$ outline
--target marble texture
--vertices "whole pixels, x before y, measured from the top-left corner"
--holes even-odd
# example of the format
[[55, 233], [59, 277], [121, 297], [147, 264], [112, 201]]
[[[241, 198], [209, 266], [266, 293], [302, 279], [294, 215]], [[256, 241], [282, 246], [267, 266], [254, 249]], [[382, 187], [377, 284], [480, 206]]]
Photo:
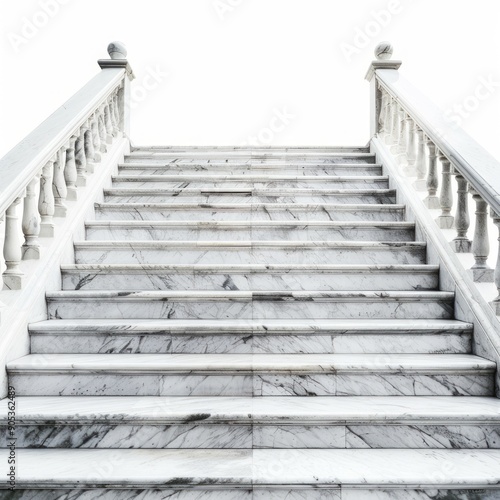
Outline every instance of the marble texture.
[[64, 291], [47, 294], [48, 314], [50, 319], [102, 318], [117, 319], [121, 318], [138, 319], [291, 319], [345, 319], [349, 318], [400, 319], [452, 319], [454, 295], [448, 292], [422, 291], [393, 292], [365, 291], [354, 292], [348, 291], [330, 291], [326, 292], [314, 291], [226, 291], [220, 292], [211, 291]]
[[122, 174], [138, 175], [191, 174], [230, 175], [252, 175], [279, 174], [309, 176], [313, 175], [330, 176], [366, 176], [370, 175], [377, 176], [382, 175], [382, 165], [361, 163], [357, 164], [349, 163], [338, 163], [326, 165], [311, 163], [289, 162], [285, 165], [275, 162], [260, 163], [242, 162], [235, 162], [229, 163], [223, 162], [199, 163], [166, 163], [160, 164], [153, 162], [149, 163], [145, 162], [137, 163], [129, 161], [118, 165], [118, 172]]
[[332, 189], [336, 188], [345, 189], [388, 189], [388, 178], [384, 176], [328, 176], [316, 175], [312, 176], [300, 175], [302, 176], [267, 174], [259, 176], [253, 173], [249, 175], [240, 175], [236, 174], [226, 175], [199, 175], [195, 174], [171, 175], [167, 174], [161, 175], [127, 175], [123, 174], [112, 177], [113, 186], [118, 189], [123, 188], [132, 188], [136, 189], [153, 188], [176, 189], [180, 190], [189, 189], [220, 189], [237, 191], [242, 188], [246, 190], [287, 189], [291, 188], [304, 189]]
[[32, 486], [79, 488], [89, 485], [93, 487], [113, 485], [125, 488], [158, 488], [167, 489], [197, 486], [201, 487], [216, 483], [221, 488], [248, 487], [268, 489], [293, 489], [299, 485], [334, 488], [344, 485], [349, 489], [354, 488], [368, 489], [405, 487], [426, 489], [496, 488], [500, 479], [499, 461], [500, 450], [476, 450], [472, 453], [466, 450], [110, 450], [56, 449], [34, 450], [26, 449], [18, 451], [21, 464], [17, 480], [19, 489]]
[[231, 188], [226, 189], [220, 188], [205, 189], [189, 188], [182, 189], [136, 188], [110, 188], [104, 190], [104, 198], [106, 202], [111, 202], [182, 203], [239, 203], [243, 204], [258, 203], [342, 203], [359, 204], [364, 203], [375, 204], [384, 203], [388, 204], [395, 203], [396, 192], [391, 189], [304, 189], [294, 188], [264, 189], [242, 188], [237, 189]]
[[40, 395], [181, 396], [229, 396], [386, 395], [493, 395], [495, 364], [475, 356], [458, 354], [448, 355], [395, 355], [339, 354], [327, 355], [223, 354], [219, 355], [207, 354], [100, 354], [96, 355], [74, 354], [58, 355], [28, 355], [8, 364], [9, 379], [19, 395], [30, 396]]
[[336, 290], [385, 290], [389, 291], [434, 290], [438, 287], [438, 268], [434, 266], [297, 266], [281, 265], [213, 266], [191, 265], [184, 266], [110, 265], [88, 266], [62, 266], [63, 290], [234, 290], [297, 290], [317, 290], [321, 291]]
[[264, 262], [270, 265], [282, 263], [319, 265], [332, 264], [370, 264], [374, 265], [401, 264], [426, 264], [426, 245], [421, 242], [352, 242], [340, 241], [336, 242], [300, 241], [240, 241], [236, 242], [222, 241], [161, 242], [151, 241], [132, 242], [126, 241], [100, 242], [94, 241], [77, 241], [75, 245], [75, 259], [77, 264], [244, 264], [260, 264]]
[[393, 241], [402, 242], [415, 240], [415, 224], [407, 222], [368, 222], [309, 221], [305, 222], [299, 221], [207, 221], [203, 222], [193, 221], [101, 221], [86, 222], [86, 239], [90, 241], [139, 240], [146, 241], [150, 240], [157, 241], [207, 241], [286, 240], [309, 241], [377, 241], [389, 242]]
[[267, 220], [314, 221], [402, 221], [405, 211], [403, 206], [387, 204], [310, 204], [279, 203], [215, 204], [211, 205], [199, 203], [186, 204], [134, 203], [104, 203], [96, 205], [96, 220], [153, 221], [232, 221], [263, 221]]

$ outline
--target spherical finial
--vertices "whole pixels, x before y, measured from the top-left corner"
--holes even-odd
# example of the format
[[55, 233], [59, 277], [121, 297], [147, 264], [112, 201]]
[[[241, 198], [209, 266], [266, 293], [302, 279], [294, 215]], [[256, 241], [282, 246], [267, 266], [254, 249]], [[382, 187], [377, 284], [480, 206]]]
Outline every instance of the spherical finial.
[[393, 46], [388, 42], [382, 42], [377, 45], [377, 46], [374, 51], [375, 55], [378, 60], [387, 60], [391, 58], [393, 53]]
[[116, 41], [109, 44], [107, 49], [111, 59], [126, 59], [127, 55], [127, 51], [126, 47], [122, 42]]

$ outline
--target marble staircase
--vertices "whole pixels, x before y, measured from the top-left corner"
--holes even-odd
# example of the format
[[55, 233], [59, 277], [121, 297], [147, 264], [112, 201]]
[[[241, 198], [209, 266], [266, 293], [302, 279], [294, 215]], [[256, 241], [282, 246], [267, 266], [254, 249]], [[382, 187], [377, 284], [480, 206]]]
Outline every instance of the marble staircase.
[[[365, 148], [148, 148], [133, 149], [95, 207], [95, 219], [85, 222], [85, 240], [75, 242], [75, 264], [62, 266], [62, 290], [47, 293], [48, 320], [30, 324], [31, 354], [8, 363], [9, 382], [17, 394], [17, 446], [25, 471], [14, 499], [139, 499], [220, 500], [253, 499], [287, 500], [500, 499], [500, 401], [495, 398], [496, 364], [473, 353], [473, 324], [455, 320], [455, 293], [440, 289], [440, 268], [428, 263], [426, 243], [419, 240], [416, 224], [408, 220], [382, 164]], [[4, 433], [1, 449], [9, 443]]]

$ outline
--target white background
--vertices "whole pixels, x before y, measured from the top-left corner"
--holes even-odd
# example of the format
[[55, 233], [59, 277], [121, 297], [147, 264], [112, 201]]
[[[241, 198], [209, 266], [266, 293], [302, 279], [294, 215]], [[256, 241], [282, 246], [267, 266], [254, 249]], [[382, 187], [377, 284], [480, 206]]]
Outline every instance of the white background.
[[[496, 0], [197, 0], [1, 0], [0, 17], [2, 75], [0, 79], [0, 157], [12, 147], [99, 71], [96, 60], [107, 57], [107, 43], [116, 39], [127, 43], [130, 62], [137, 76], [135, 87], [137, 106], [133, 109], [132, 139], [135, 144], [242, 144], [261, 133], [261, 143], [286, 144], [365, 145], [368, 141], [369, 90], [363, 78], [373, 56], [373, 48], [381, 39], [393, 42], [396, 58], [404, 60], [400, 71], [446, 111], [465, 104], [470, 108], [461, 126], [500, 159], [500, 28], [500, 3]], [[278, 109], [294, 116], [278, 133], [262, 135]], [[472, 98], [482, 79], [498, 82], [480, 102]], [[345, 55], [348, 45], [357, 49], [349, 58]], [[143, 93], [145, 81], [153, 89]], [[44, 14], [43, 3], [52, 13]]]

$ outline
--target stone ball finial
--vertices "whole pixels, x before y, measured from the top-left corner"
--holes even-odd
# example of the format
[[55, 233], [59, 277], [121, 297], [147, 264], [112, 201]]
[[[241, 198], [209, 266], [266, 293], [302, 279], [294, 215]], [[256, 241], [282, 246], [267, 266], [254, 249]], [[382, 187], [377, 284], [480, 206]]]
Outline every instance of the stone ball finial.
[[118, 59], [126, 59], [127, 55], [127, 51], [126, 47], [123, 43], [118, 41], [114, 41], [109, 44], [107, 49], [109, 54], [110, 58], [115, 60]]
[[377, 59], [378, 60], [387, 60], [391, 58], [393, 54], [393, 46], [388, 42], [381, 42], [376, 47], [374, 52]]

